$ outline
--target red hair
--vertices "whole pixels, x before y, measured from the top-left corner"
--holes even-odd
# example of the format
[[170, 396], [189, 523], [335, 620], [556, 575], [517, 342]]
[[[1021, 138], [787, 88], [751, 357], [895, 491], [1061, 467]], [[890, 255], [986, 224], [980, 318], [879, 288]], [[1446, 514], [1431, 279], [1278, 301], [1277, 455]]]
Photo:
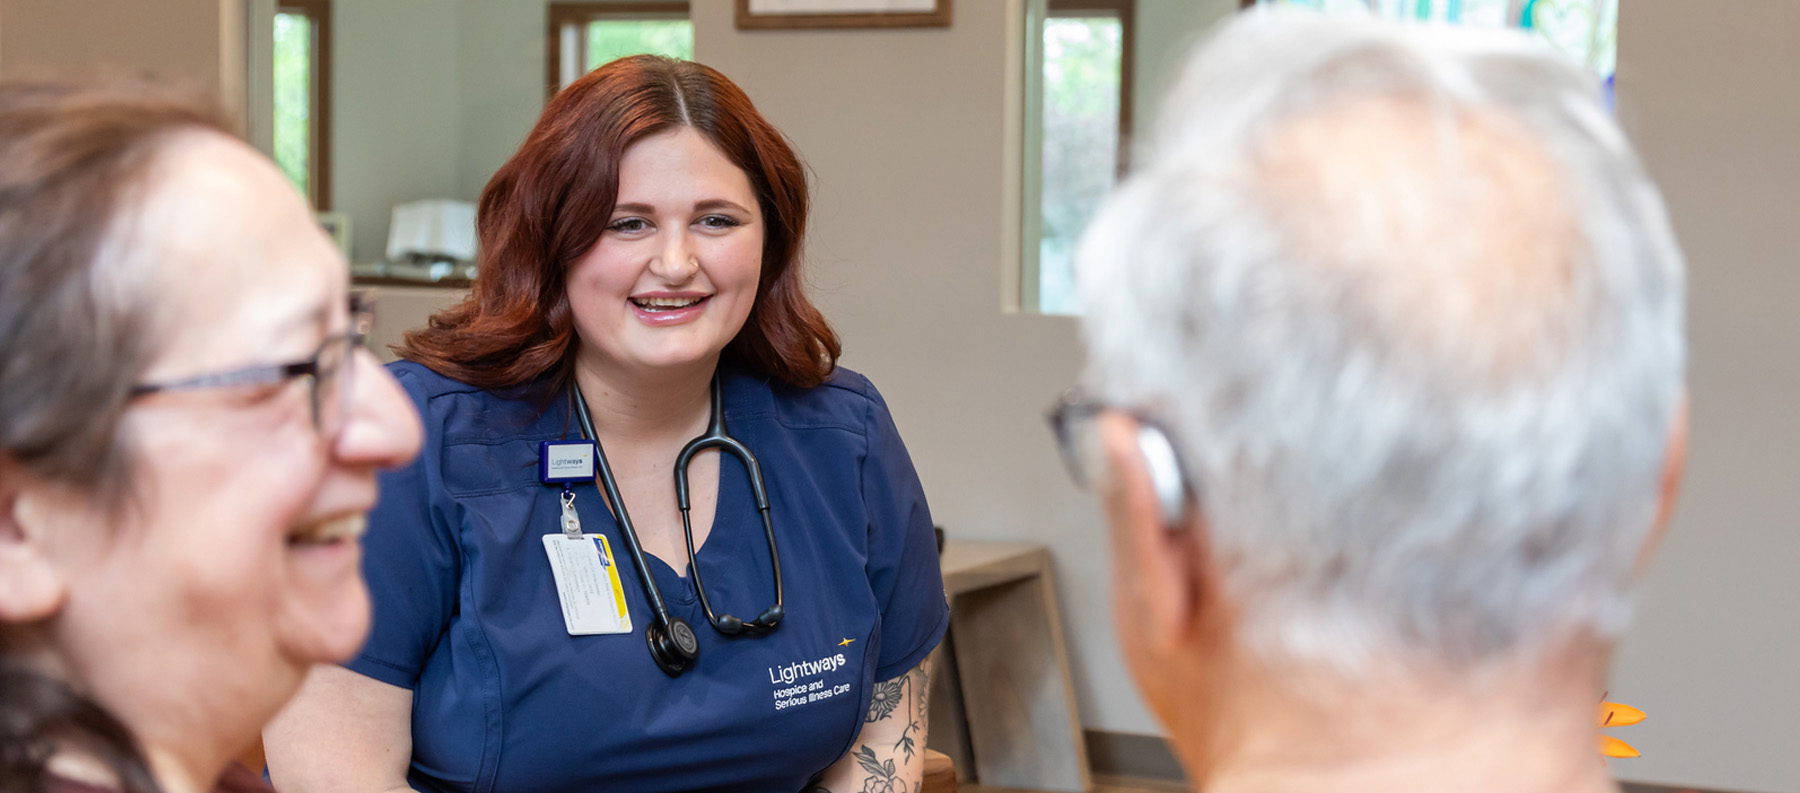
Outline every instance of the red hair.
[[720, 72], [701, 64], [649, 55], [617, 59], [577, 80], [552, 99], [520, 149], [499, 169], [483, 191], [478, 210], [480, 273], [467, 300], [433, 314], [427, 326], [407, 333], [396, 353], [449, 377], [484, 388], [505, 389], [531, 384], [549, 373], [553, 388], [567, 383], [579, 347], [565, 289], [565, 272], [600, 238], [616, 202], [621, 161], [627, 148], [640, 139], [683, 125], [701, 132], [748, 176], [765, 220], [762, 272], [753, 308], [723, 354], [755, 374], [800, 387], [817, 386], [832, 372], [842, 348], [834, 331], [805, 294], [799, 264], [809, 202], [804, 167], [783, 135], [757, 112], [747, 96]]

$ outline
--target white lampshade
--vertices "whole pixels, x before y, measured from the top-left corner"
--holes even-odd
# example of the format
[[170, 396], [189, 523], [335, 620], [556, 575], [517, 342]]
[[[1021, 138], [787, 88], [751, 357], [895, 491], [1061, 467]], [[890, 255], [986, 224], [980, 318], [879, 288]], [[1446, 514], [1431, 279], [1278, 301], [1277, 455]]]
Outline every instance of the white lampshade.
[[390, 261], [402, 261], [412, 256], [470, 261], [474, 259], [476, 251], [476, 206], [468, 202], [449, 200], [425, 200], [394, 206], [386, 255]]

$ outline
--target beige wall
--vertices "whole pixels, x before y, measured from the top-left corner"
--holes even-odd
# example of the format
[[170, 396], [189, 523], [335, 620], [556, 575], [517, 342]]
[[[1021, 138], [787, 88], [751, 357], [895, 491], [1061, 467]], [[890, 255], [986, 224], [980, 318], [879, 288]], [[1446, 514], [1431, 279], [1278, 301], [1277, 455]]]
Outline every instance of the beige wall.
[[76, 75], [149, 75], [181, 84], [187, 89], [217, 98], [230, 117], [238, 118], [244, 102], [243, 0], [5, 0], [0, 3], [0, 77], [11, 79]]
[[1800, 791], [1800, 649], [1800, 388], [1800, 266], [1800, 158], [1793, 147], [1800, 138], [1800, 4], [1787, 0], [1731, 0], [1729, 13], [1696, 13], [1701, 7], [1677, 0], [1633, 0], [1624, 4], [1620, 35], [1619, 114], [1661, 187], [1689, 262], [1692, 420], [1690, 471], [1680, 510], [1645, 591], [1640, 617], [1617, 660], [1614, 695], [1648, 711], [1649, 721], [1618, 733], [1646, 753], [1645, 758], [1618, 763], [1619, 774], [1752, 791]]

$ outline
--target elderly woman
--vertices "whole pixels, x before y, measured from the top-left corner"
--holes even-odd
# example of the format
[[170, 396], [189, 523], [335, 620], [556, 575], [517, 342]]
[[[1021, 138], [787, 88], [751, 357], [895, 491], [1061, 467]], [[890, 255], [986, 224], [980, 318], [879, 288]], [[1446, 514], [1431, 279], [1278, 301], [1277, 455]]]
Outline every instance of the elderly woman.
[[369, 568], [377, 613], [370, 643], [348, 669], [323, 671], [269, 732], [270, 773], [283, 790], [798, 791], [815, 782], [832, 791], [916, 789], [923, 768], [925, 659], [944, 632], [948, 616], [924, 494], [884, 401], [866, 378], [835, 366], [839, 340], [805, 294], [800, 256], [808, 206], [804, 169], [785, 139], [722, 74], [698, 64], [640, 55], [603, 66], [554, 97], [520, 150], [491, 180], [480, 201], [481, 274], [470, 298], [409, 336], [395, 370], [426, 418], [426, 451], [415, 465], [389, 477], [371, 523]]
[[1118, 627], [1128, 660], [1197, 787], [1210, 792], [1616, 791], [1596, 751], [1595, 717], [1611, 653], [1631, 613], [1631, 593], [1669, 513], [1685, 445], [1683, 263], [1657, 192], [1602, 104], [1595, 79], [1526, 36], [1251, 13], [1225, 26], [1192, 57], [1169, 99], [1152, 153], [1100, 213], [1079, 252], [1090, 397], [1066, 401], [1058, 415], [1070, 462], [1102, 488], [1113, 530]]
[[406, 463], [418, 447], [418, 422], [394, 381], [358, 345], [368, 317], [350, 306], [345, 266], [300, 199], [271, 163], [190, 107], [148, 97], [144, 90], [13, 86], [0, 89], [0, 668], [0, 789], [8, 791], [192, 791], [261, 788], [253, 774], [221, 774], [317, 663], [346, 659], [362, 644], [370, 615], [358, 544], [378, 469]]

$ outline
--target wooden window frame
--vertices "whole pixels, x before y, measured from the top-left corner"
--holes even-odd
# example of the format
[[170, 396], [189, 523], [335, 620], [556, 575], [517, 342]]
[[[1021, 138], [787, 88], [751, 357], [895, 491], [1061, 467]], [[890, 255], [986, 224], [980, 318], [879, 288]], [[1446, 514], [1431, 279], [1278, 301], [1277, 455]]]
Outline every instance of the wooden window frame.
[[300, 15], [309, 18], [313, 34], [310, 61], [312, 68], [309, 81], [309, 128], [308, 185], [315, 211], [331, 210], [331, 163], [332, 0], [277, 0], [276, 13]]
[[734, 24], [738, 30], [786, 30], [809, 29], [866, 28], [951, 27], [953, 15], [953, 0], [935, 0], [933, 11], [920, 12], [855, 11], [800, 14], [786, 13], [752, 12], [750, 5], [752, 0], [737, 0]]
[[[552, 2], [548, 4], [546, 44], [546, 101], [561, 89], [563, 50], [563, 32], [566, 27], [603, 19], [619, 20], [680, 18], [691, 19], [690, 3], [685, 0], [644, 0], [640, 2]], [[578, 36], [574, 56], [577, 64], [586, 64], [586, 36]]]

